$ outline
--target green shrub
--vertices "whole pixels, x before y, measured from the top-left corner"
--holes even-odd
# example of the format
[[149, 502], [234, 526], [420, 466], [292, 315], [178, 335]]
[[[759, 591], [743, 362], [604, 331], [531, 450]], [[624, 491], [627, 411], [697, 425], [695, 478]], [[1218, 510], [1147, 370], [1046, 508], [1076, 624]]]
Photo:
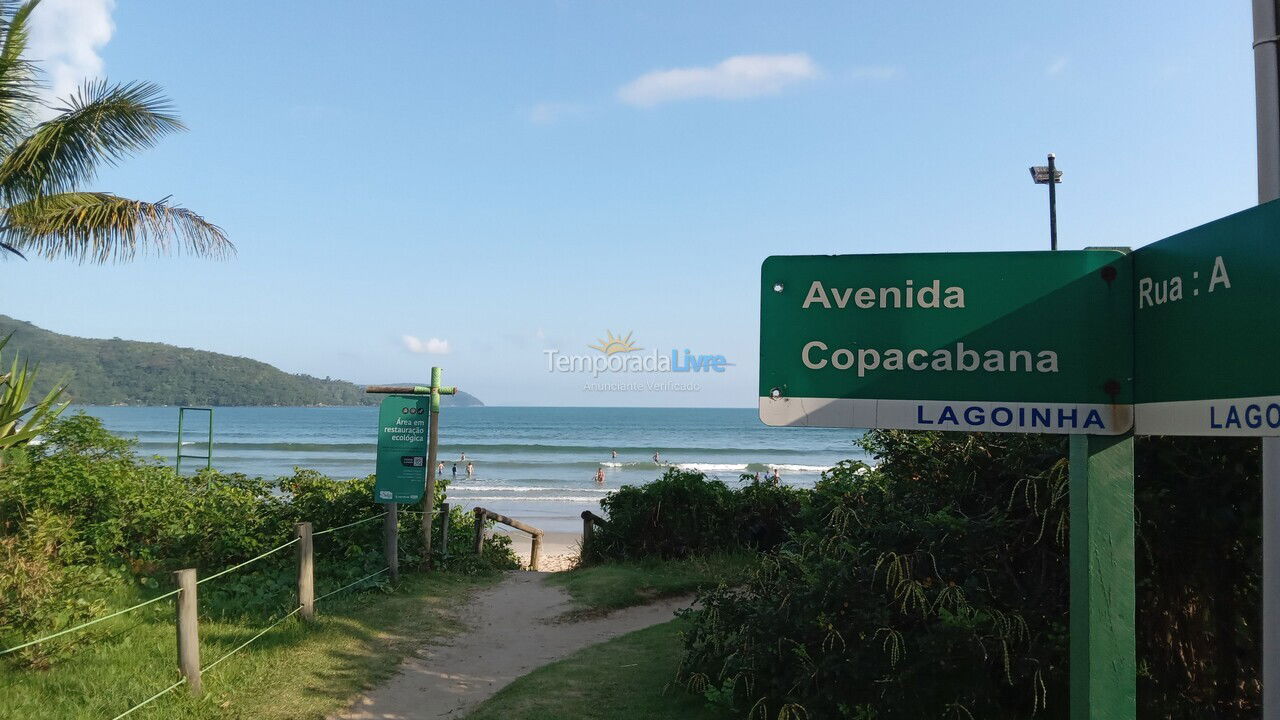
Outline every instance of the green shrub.
[[590, 560], [608, 559], [681, 558], [742, 549], [770, 549], [783, 540], [800, 512], [805, 495], [803, 491], [746, 475], [742, 475], [743, 488], [733, 489], [718, 479], [710, 479], [702, 472], [670, 468], [656, 481], [640, 486], [624, 486], [606, 496], [600, 503], [609, 521], [595, 533]]
[[[98, 568], [76, 564], [83, 559], [83, 547], [75, 540], [70, 521], [44, 510], [37, 510], [17, 532], [0, 534], [0, 648], [14, 647], [37, 633], [55, 632], [103, 613], [105, 604], [100, 596], [112, 582], [109, 574]], [[74, 645], [89, 639], [87, 635], [58, 643], [37, 645], [19, 651], [19, 659], [35, 667], [46, 667], [55, 656], [66, 654]]]
[[955, 717], [998, 718], [1062, 715], [1065, 653], [1065, 447], [1061, 438], [884, 432], [869, 433], [866, 443], [882, 463], [872, 472], [863, 463], [846, 462], [826, 473], [800, 511], [799, 529], [762, 563], [744, 586], [703, 592], [687, 638], [683, 679], [694, 689], [713, 689], [717, 700], [753, 717], [773, 717], [802, 706], [810, 717], [902, 719]]
[[[801, 509], [789, 539], [765, 557], [748, 583], [702, 593], [686, 642], [682, 678], [689, 687], [752, 718], [775, 717], [801, 706], [812, 717], [894, 720], [901, 718], [1063, 718], [1067, 713], [1068, 485], [1065, 438], [1043, 435], [975, 435], [874, 431], [864, 441], [879, 463], [874, 472], [859, 463], [843, 463], [824, 476]], [[1259, 457], [1257, 440], [1149, 437], [1136, 440], [1138, 717], [1183, 720], [1258, 717], [1259, 707], [1260, 527]]]
[[[110, 435], [98, 420], [82, 413], [54, 422], [41, 444], [11, 452], [8, 464], [0, 468], [0, 627], [0, 647], [68, 626], [104, 608], [94, 597], [110, 593], [119, 600], [151, 596], [172, 586], [171, 571], [194, 567], [202, 578], [276, 548], [294, 538], [296, 523], [310, 521], [316, 533], [375, 516], [384, 510], [372, 502], [373, 477], [340, 482], [311, 470], [297, 469], [293, 475], [275, 480], [209, 471], [182, 477], [157, 460], [138, 457], [133, 442]], [[272, 614], [293, 606], [295, 591], [294, 550], [286, 549], [201, 586], [201, 612], [215, 616]], [[315, 536], [317, 595], [337, 589], [385, 567], [382, 522], [377, 520]], [[453, 510], [448, 569], [474, 573], [518, 566], [506, 537], [491, 538], [479, 557], [471, 553], [471, 514]], [[420, 515], [404, 512], [400, 524], [401, 567], [408, 572], [421, 561]], [[436, 501], [443, 501], [447, 485], [441, 482]], [[440, 546], [440, 524], [435, 522], [435, 548]], [[45, 658], [33, 651], [27, 662], [43, 662]], [[386, 583], [383, 575], [368, 584]]]

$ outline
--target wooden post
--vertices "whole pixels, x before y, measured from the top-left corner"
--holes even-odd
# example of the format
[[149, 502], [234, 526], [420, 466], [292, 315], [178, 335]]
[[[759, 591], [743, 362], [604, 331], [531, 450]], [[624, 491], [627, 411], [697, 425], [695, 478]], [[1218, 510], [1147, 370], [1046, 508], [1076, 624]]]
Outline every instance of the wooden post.
[[1134, 441], [1131, 433], [1118, 436], [1071, 435], [1069, 460], [1070, 526], [1069, 551], [1070, 583], [1069, 625], [1070, 629], [1070, 720], [1131, 720], [1136, 717], [1136, 613], [1134, 511]]
[[179, 589], [176, 605], [177, 614], [177, 652], [180, 672], [186, 678], [189, 693], [195, 697], [202, 694], [198, 629], [197, 574], [196, 569], [182, 569], [174, 573], [176, 583]]
[[440, 508], [441, 516], [442, 539], [441, 546], [441, 555], [442, 559], [447, 559], [449, 551], [450, 508], [450, 504], [446, 502], [441, 504]]
[[583, 533], [580, 551], [579, 563], [585, 565], [588, 561], [590, 549], [593, 541], [594, 527], [591, 511], [584, 511], [580, 514], [583, 520]]
[[398, 503], [387, 503], [387, 513], [384, 517], [384, 549], [385, 559], [389, 569], [389, 575], [392, 582], [398, 581], [399, 576], [398, 553]]
[[478, 555], [482, 553], [485, 529], [484, 527], [485, 521], [485, 509], [478, 507], [474, 509], [475, 525], [474, 553]]
[[529, 569], [536, 572], [539, 568], [539, 560], [542, 538], [542, 533], [532, 534], [531, 553]]
[[297, 557], [297, 589], [298, 603], [301, 608], [300, 615], [304, 620], [311, 620], [314, 616], [314, 554], [312, 536], [312, 523], [303, 521], [295, 526], [297, 535], [299, 539]]
[[436, 486], [436, 473], [440, 408], [441, 367], [432, 367], [430, 391], [431, 395], [430, 410], [429, 440], [426, 481], [422, 504], [423, 564], [425, 569], [433, 568], [432, 545], [432, 527]]

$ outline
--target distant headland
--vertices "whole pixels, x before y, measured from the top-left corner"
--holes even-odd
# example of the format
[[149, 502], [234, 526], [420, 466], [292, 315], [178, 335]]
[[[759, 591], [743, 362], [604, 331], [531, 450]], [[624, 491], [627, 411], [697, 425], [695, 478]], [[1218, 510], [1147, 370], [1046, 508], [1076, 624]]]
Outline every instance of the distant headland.
[[[76, 403], [94, 405], [190, 405], [233, 406], [266, 405], [291, 406], [376, 405], [382, 397], [364, 394], [364, 386], [341, 380], [288, 373], [268, 364], [252, 359], [159, 343], [126, 340], [81, 338], [52, 332], [23, 321], [0, 314], [0, 338], [13, 333], [10, 348], [40, 367], [34, 395], [44, 395], [56, 382], [67, 381], [69, 398]], [[484, 402], [460, 390], [457, 395], [442, 398], [443, 404], [451, 406], [481, 406]]]

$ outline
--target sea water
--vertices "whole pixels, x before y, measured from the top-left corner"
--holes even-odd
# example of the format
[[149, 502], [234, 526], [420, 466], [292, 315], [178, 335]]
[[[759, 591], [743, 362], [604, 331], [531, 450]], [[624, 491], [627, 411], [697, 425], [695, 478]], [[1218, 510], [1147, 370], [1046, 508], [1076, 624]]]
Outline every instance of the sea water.
[[[554, 532], [579, 530], [581, 510], [600, 511], [599, 500], [621, 485], [651, 482], [668, 466], [701, 471], [736, 486], [742, 473], [767, 475], [778, 469], [782, 483], [811, 488], [821, 473], [842, 459], [867, 459], [855, 442], [861, 433], [855, 430], [765, 427], [753, 409], [446, 407], [441, 416], [439, 456], [450, 502], [468, 509], [480, 505]], [[338, 479], [366, 476], [374, 471], [377, 428], [377, 407], [227, 407], [214, 410], [212, 464], [218, 470], [267, 477], [289, 476], [295, 467], [314, 469]], [[173, 465], [176, 450], [178, 413], [177, 407], [84, 407], [114, 433], [137, 440], [139, 451]], [[184, 454], [205, 454], [209, 426], [204, 413], [187, 413], [184, 428]], [[183, 459], [183, 473], [202, 467], [204, 460]], [[603, 486], [594, 482], [597, 469], [606, 472]], [[472, 476], [465, 473], [468, 460], [475, 465]]]

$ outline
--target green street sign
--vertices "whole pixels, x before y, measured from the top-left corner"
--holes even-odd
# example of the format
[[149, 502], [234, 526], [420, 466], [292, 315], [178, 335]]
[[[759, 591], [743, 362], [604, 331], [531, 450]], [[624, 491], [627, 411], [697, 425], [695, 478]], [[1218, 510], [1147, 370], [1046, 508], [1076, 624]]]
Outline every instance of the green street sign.
[[1186, 231], [1139, 249], [1133, 254], [1135, 326], [1135, 432], [1139, 434], [1280, 436], [1280, 305], [1276, 293], [1276, 281], [1280, 276], [1280, 201], [1272, 201]]
[[1132, 282], [1128, 256], [1117, 250], [850, 255], [844, 256], [775, 256], [764, 260], [761, 277], [760, 416], [765, 424], [972, 431], [1119, 434], [1132, 427]]
[[374, 501], [380, 503], [414, 503], [421, 500], [426, 474], [426, 462], [428, 435], [428, 414], [430, 407], [430, 396], [411, 396], [389, 395], [380, 404]]

